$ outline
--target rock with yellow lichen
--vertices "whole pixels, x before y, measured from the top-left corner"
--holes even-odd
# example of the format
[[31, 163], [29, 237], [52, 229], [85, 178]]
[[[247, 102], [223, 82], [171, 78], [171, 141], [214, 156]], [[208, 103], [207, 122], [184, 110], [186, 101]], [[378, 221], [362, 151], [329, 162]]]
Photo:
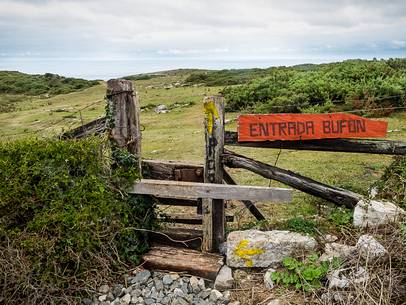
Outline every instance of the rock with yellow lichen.
[[305, 251], [314, 251], [318, 244], [314, 238], [294, 232], [274, 230], [270, 231], [247, 230], [245, 231], [235, 231], [230, 233], [227, 238], [227, 265], [231, 267], [269, 267], [282, 262], [283, 259]]

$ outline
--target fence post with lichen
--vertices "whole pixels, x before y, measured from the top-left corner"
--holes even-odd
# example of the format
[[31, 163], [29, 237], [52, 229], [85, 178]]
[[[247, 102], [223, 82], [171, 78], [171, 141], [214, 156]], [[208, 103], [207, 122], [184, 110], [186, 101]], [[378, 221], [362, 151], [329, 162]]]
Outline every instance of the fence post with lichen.
[[107, 92], [106, 94], [108, 102], [106, 114], [107, 119], [106, 124], [112, 150], [113, 158], [115, 160], [120, 150], [125, 149], [134, 157], [138, 171], [141, 173], [141, 137], [139, 117], [139, 110], [138, 99], [131, 81], [120, 79], [112, 79], [107, 82]]

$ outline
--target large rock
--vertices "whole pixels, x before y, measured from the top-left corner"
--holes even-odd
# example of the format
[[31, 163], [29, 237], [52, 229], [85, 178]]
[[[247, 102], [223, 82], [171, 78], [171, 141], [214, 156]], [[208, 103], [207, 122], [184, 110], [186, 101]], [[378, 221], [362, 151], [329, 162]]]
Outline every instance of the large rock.
[[280, 263], [285, 258], [293, 255], [297, 251], [310, 251], [316, 249], [317, 243], [315, 239], [301, 234], [287, 231], [277, 231], [279, 230], [269, 231], [248, 230], [246, 231], [234, 231], [229, 234], [227, 240], [227, 265], [231, 267], [270, 267], [276, 263]]
[[380, 244], [373, 236], [369, 235], [362, 235], [359, 239], [356, 246], [360, 256], [366, 260], [373, 260], [377, 261], [386, 259], [388, 255], [388, 252], [383, 245]]
[[401, 217], [405, 215], [406, 212], [391, 202], [385, 201], [369, 200], [371, 201], [364, 200], [360, 200], [357, 204], [354, 210], [353, 219], [353, 225], [356, 227], [375, 227], [396, 221]]
[[216, 289], [220, 291], [225, 291], [225, 290], [233, 288], [234, 280], [232, 274], [232, 270], [226, 265], [224, 265], [220, 270], [215, 280], [214, 287]]

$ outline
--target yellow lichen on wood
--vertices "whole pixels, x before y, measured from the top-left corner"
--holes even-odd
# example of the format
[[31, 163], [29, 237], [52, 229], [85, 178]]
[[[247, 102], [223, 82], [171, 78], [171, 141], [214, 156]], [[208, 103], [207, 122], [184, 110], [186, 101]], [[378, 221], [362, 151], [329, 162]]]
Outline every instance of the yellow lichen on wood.
[[234, 251], [234, 254], [244, 260], [247, 267], [252, 267], [253, 265], [253, 261], [251, 258], [252, 256], [257, 255], [264, 254], [265, 250], [258, 248], [248, 248], [249, 242], [248, 240], [241, 240], [239, 244], [237, 246]]
[[219, 115], [214, 100], [211, 98], [207, 97], [204, 102], [204, 107], [205, 113], [207, 117], [207, 129], [209, 134], [211, 135], [213, 130], [214, 120], [219, 119]]

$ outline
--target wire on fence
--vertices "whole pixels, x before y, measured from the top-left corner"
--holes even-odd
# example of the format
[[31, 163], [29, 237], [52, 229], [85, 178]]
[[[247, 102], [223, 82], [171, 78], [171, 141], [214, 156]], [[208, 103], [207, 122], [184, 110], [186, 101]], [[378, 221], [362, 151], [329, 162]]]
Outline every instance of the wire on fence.
[[[7, 134], [3, 135], [2, 133], [1, 137], [11, 137], [26, 134], [33, 134], [40, 133], [43, 131], [53, 127], [68, 119], [69, 118], [64, 117], [63, 118], [53, 123], [51, 123], [47, 126], [43, 128], [41, 128], [37, 130], [27, 131], [11, 134]], [[81, 112], [86, 109], [90, 107], [98, 104], [105, 101], [105, 99], [103, 99], [89, 104], [83, 107], [72, 113], [70, 114], [72, 115], [79, 114], [79, 112], [81, 116]]]

